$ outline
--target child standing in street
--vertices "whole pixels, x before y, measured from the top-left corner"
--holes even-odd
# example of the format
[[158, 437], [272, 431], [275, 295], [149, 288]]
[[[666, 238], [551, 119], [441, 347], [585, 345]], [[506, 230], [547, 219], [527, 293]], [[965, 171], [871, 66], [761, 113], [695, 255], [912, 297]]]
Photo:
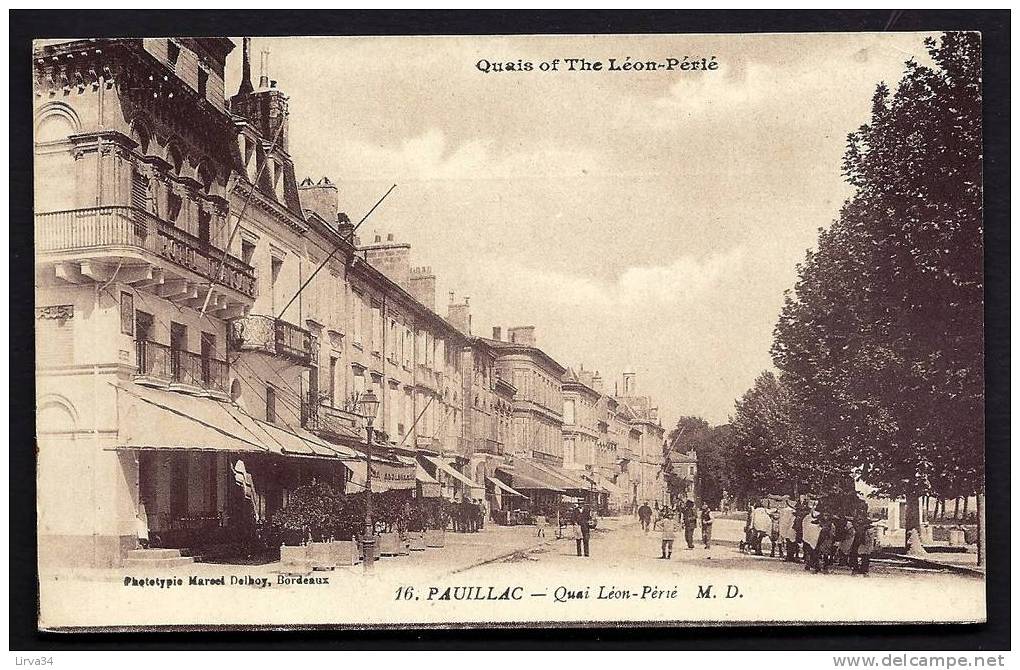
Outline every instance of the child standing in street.
[[662, 537], [662, 552], [661, 559], [671, 559], [673, 544], [678, 526], [677, 522], [672, 518], [672, 514], [667, 510], [660, 519], [655, 523], [661, 526]]
[[537, 529], [537, 537], [545, 537], [546, 529], [548, 525], [548, 519], [544, 514], [540, 514], [536, 516], [535, 522]]

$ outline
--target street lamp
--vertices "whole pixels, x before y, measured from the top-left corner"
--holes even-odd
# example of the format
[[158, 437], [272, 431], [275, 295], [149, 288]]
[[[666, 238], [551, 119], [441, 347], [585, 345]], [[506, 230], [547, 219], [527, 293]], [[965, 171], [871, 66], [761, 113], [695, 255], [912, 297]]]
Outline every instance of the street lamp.
[[364, 571], [368, 573], [372, 572], [374, 557], [374, 547], [375, 543], [374, 530], [374, 524], [372, 516], [372, 466], [371, 462], [373, 447], [373, 422], [377, 415], [380, 402], [372, 391], [368, 390], [362, 396], [358, 403], [361, 416], [365, 417], [367, 434], [366, 461], [366, 480], [365, 484], [366, 494], [365, 521], [365, 530], [363, 539], [364, 559]]

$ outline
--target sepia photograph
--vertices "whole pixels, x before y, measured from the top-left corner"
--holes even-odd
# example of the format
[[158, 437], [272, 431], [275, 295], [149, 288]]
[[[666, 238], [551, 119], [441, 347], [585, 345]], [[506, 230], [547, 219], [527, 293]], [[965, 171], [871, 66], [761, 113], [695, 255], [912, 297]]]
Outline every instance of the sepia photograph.
[[32, 45], [36, 494], [39, 630], [68, 632], [203, 629], [611, 627], [843, 624], [972, 624], [986, 621], [987, 503], [1008, 515], [1009, 501], [985, 499], [985, 291], [981, 33], [892, 30], [878, 32], [662, 34], [70, 37], [38, 39]]

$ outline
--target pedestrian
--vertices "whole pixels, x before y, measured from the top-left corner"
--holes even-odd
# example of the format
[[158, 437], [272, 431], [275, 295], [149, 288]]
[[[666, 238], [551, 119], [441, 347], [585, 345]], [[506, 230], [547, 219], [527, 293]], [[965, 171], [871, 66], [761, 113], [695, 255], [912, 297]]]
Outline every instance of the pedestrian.
[[781, 542], [785, 550], [785, 555], [784, 560], [788, 562], [796, 562], [797, 551], [796, 538], [796, 533], [794, 529], [796, 519], [795, 508], [787, 501], [780, 509], [778, 513], [778, 526], [779, 542]]
[[581, 525], [580, 510], [576, 507], [571, 510], [570, 523], [571, 537], [575, 540], [576, 548], [576, 555], [580, 558], [583, 554], [583, 535], [581, 529]]
[[817, 549], [821, 531], [821, 521], [810, 512], [802, 520], [802, 538], [805, 563], [803, 568], [807, 571], [814, 570], [818, 559]]
[[852, 573], [854, 566], [854, 560], [853, 556], [856, 548], [856, 530], [855, 525], [850, 518], [840, 518], [837, 522], [841, 530], [837, 547], [837, 565], [845, 565], [850, 568]]
[[799, 500], [795, 508], [794, 517], [794, 531], [795, 535], [794, 544], [794, 562], [797, 562], [798, 558], [797, 553], [798, 549], [802, 547], [803, 541], [803, 527], [805, 519], [810, 515], [810, 508], [805, 500]]
[[767, 509], [760, 502], [754, 509], [752, 515], [752, 546], [756, 555], [762, 556], [762, 540], [771, 532], [772, 524], [772, 519]]
[[590, 537], [591, 531], [595, 523], [589, 506], [586, 504], [579, 509], [578, 518], [581, 536], [581, 544], [578, 549], [583, 548], [583, 556], [589, 557]]
[[645, 533], [649, 532], [652, 522], [652, 516], [653, 512], [646, 500], [638, 509], [638, 514], [642, 529]]
[[770, 532], [770, 557], [775, 557], [778, 549], [779, 557], [783, 559], [783, 546], [780, 542], [779, 523], [779, 510], [770, 510], [771, 523]]
[[870, 560], [872, 554], [877, 547], [877, 539], [878, 533], [877, 529], [866, 516], [860, 521], [857, 532], [860, 537], [856, 551], [856, 561], [854, 567], [853, 573], [869, 576]]
[[697, 525], [697, 511], [693, 500], [688, 500], [683, 509], [683, 524], [686, 544], [688, 550], [694, 550], [694, 532]]
[[702, 541], [705, 549], [707, 550], [711, 548], [712, 531], [713, 521], [711, 514], [711, 511], [707, 503], [703, 503], [700, 514], [700, 518], [702, 535]]
[[676, 521], [672, 518], [672, 514], [668, 510], [664, 510], [663, 516], [654, 523], [660, 526], [661, 530], [661, 538], [662, 542], [660, 559], [671, 559], [673, 544], [678, 525]]
[[537, 515], [535, 520], [537, 529], [537, 537], [545, 537], [545, 532], [548, 525], [548, 520], [545, 514], [540, 514]]
[[814, 571], [816, 575], [818, 572], [827, 573], [831, 559], [831, 555], [833, 548], [833, 521], [828, 513], [823, 513], [819, 520], [820, 531], [818, 538], [818, 543], [815, 549], [815, 555]]
[[749, 553], [753, 545], [754, 532], [753, 527], [753, 513], [756, 503], [748, 500], [748, 504], [745, 517], [744, 536], [744, 540], [741, 541], [738, 549], [743, 553]]

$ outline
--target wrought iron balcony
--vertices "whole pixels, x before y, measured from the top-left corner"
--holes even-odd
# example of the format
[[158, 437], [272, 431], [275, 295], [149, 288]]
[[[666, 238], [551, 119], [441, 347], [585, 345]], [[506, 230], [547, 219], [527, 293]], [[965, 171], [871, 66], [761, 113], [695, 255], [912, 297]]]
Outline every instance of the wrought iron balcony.
[[344, 409], [337, 408], [322, 404], [319, 399], [306, 395], [303, 400], [301, 410], [302, 426], [311, 431], [322, 434], [335, 439], [347, 439], [364, 440], [364, 419], [358, 415]]
[[258, 351], [286, 358], [304, 366], [313, 366], [317, 364], [317, 348], [314, 336], [308, 331], [280, 319], [269, 316], [252, 315], [231, 321], [229, 343], [233, 351]]
[[54, 254], [63, 258], [69, 252], [74, 252], [71, 260], [107, 259], [112, 260], [137, 257], [139, 252], [152, 254], [215, 283], [219, 287], [231, 289], [249, 298], [254, 298], [257, 293], [255, 271], [250, 265], [142, 209], [126, 206], [102, 206], [98, 207], [40, 213], [35, 214], [36, 251], [42, 255]]
[[165, 345], [145, 340], [136, 340], [136, 368], [138, 381], [147, 381], [158, 384], [172, 385], [176, 384], [224, 395], [229, 394], [229, 367], [226, 361], [199, 354], [171, 348]]

